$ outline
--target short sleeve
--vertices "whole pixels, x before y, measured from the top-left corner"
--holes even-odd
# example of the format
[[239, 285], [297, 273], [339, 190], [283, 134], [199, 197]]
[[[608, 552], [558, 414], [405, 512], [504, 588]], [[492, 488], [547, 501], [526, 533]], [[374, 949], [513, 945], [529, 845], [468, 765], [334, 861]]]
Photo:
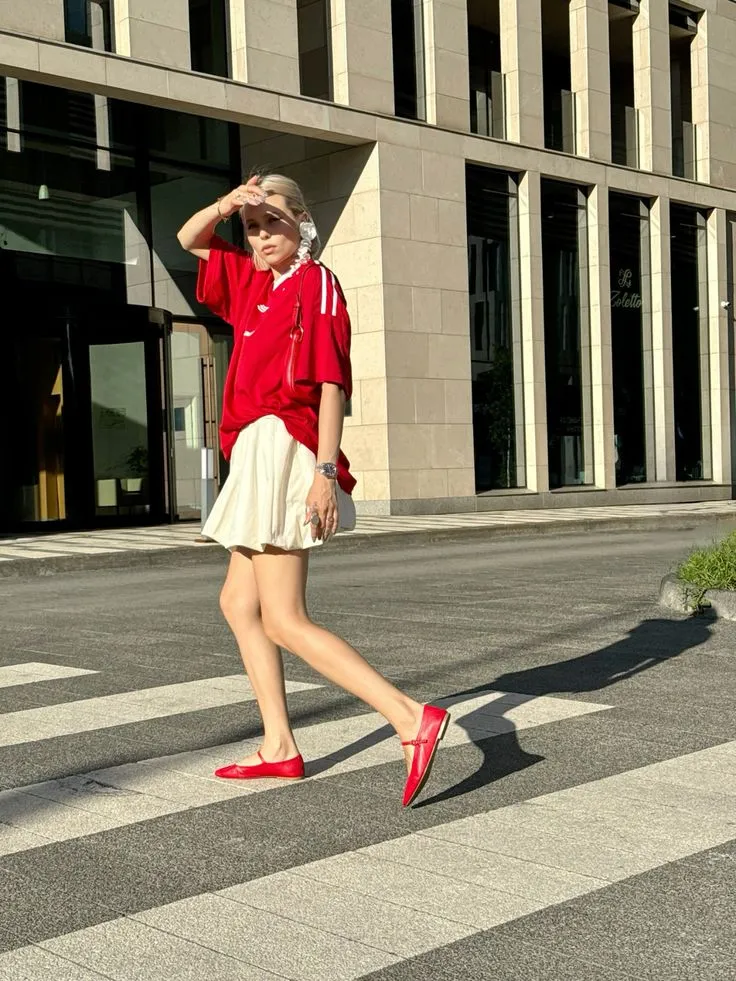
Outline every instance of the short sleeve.
[[234, 246], [218, 236], [214, 236], [209, 245], [209, 260], [200, 259], [199, 263], [196, 293], [197, 300], [222, 319], [233, 325], [239, 320], [246, 298], [246, 292], [253, 277], [253, 263], [248, 253]]
[[351, 326], [344, 295], [338, 281], [332, 272], [322, 265], [315, 265], [304, 271], [305, 280], [303, 286], [303, 320], [304, 334], [297, 359], [295, 381], [311, 384], [331, 383], [342, 387], [348, 400], [352, 393], [352, 377], [350, 357]]

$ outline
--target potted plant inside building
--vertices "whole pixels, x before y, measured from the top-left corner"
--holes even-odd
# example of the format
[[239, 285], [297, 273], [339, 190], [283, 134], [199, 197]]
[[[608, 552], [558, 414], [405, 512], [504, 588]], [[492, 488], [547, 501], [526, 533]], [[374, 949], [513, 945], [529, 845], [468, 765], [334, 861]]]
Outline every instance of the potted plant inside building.
[[132, 476], [121, 479], [120, 484], [123, 491], [127, 493], [140, 494], [143, 488], [144, 481], [148, 474], [149, 465], [147, 448], [142, 445], [137, 445], [131, 451], [126, 460], [126, 465], [129, 472]]

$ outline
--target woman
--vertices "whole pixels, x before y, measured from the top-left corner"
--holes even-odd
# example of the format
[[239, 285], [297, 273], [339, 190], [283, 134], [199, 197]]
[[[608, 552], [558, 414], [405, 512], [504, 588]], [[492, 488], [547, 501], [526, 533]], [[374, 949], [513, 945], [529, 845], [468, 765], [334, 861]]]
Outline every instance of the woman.
[[[268, 777], [302, 779], [305, 769], [287, 713], [281, 646], [295, 653], [318, 672], [368, 703], [392, 724], [405, 748], [408, 773], [402, 804], [410, 806], [424, 785], [450, 716], [441, 708], [420, 705], [389, 683], [346, 642], [310, 621], [305, 602], [309, 550], [326, 542], [341, 528], [353, 528], [355, 512], [350, 494], [355, 483], [340, 447], [345, 403], [351, 392], [350, 325], [343, 294], [334, 274], [315, 260], [319, 247], [316, 230], [297, 183], [280, 175], [256, 176], [191, 217], [178, 232], [179, 244], [200, 259], [196, 297], [234, 327], [234, 347], [225, 385], [220, 433], [222, 452], [231, 459], [230, 473], [202, 532], [231, 551], [228, 574], [221, 594], [221, 609], [234, 634], [263, 719], [264, 739], [258, 753], [216, 771], [218, 777], [237, 779]], [[249, 251], [237, 249], [214, 234], [216, 225], [239, 211], [245, 226]]]

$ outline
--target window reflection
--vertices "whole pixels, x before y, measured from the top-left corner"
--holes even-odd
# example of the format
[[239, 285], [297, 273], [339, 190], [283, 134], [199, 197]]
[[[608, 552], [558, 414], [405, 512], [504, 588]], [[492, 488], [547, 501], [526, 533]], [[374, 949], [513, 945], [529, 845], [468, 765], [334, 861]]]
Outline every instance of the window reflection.
[[222, 0], [189, 0], [189, 29], [192, 71], [224, 77], [229, 75], [229, 61], [226, 2]]
[[332, 99], [330, 25], [330, 0], [297, 0], [297, 14], [299, 57], [300, 89], [302, 95], [328, 100]]
[[512, 176], [485, 168], [469, 166], [467, 170], [468, 239], [473, 413], [476, 483], [477, 491], [524, 486], [523, 424], [518, 311], [518, 266], [516, 182]]
[[587, 317], [587, 268], [586, 203], [584, 191], [573, 185], [544, 180], [542, 184], [542, 224], [545, 354], [550, 488], [589, 483], [587, 474], [592, 472], [590, 418], [590, 365]]
[[616, 485], [643, 482], [648, 478], [645, 432], [649, 419], [650, 433], [653, 422], [651, 415], [652, 374], [651, 367], [650, 284], [648, 252], [648, 208], [640, 199], [614, 193], [610, 197], [609, 222], [610, 234], [611, 316]]
[[426, 118], [424, 72], [424, 36], [422, 23], [424, 4], [419, 0], [391, 0], [391, 13], [395, 114], [403, 118], [418, 119]]
[[673, 370], [676, 477], [678, 481], [710, 479], [710, 463], [705, 458], [706, 445], [703, 434], [709, 430], [707, 401], [703, 396], [708, 387], [707, 361], [708, 349], [707, 320], [706, 241], [705, 214], [694, 209], [675, 204], [671, 208], [671, 262]]

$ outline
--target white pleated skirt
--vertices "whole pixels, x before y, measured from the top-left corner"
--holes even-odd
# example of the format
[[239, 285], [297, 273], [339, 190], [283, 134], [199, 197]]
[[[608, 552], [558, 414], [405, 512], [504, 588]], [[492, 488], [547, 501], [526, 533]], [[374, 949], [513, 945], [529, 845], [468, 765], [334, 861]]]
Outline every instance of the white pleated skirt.
[[[240, 547], [262, 552], [268, 545], [290, 551], [306, 549], [323, 544], [321, 540], [313, 541], [310, 526], [304, 524], [308, 492], [313, 484], [316, 459], [313, 453], [289, 434], [283, 422], [277, 416], [267, 415], [245, 427], [238, 436], [231, 455], [230, 471], [202, 530], [202, 535], [231, 550]], [[355, 527], [356, 515], [352, 497], [338, 486], [339, 530], [351, 530]]]

